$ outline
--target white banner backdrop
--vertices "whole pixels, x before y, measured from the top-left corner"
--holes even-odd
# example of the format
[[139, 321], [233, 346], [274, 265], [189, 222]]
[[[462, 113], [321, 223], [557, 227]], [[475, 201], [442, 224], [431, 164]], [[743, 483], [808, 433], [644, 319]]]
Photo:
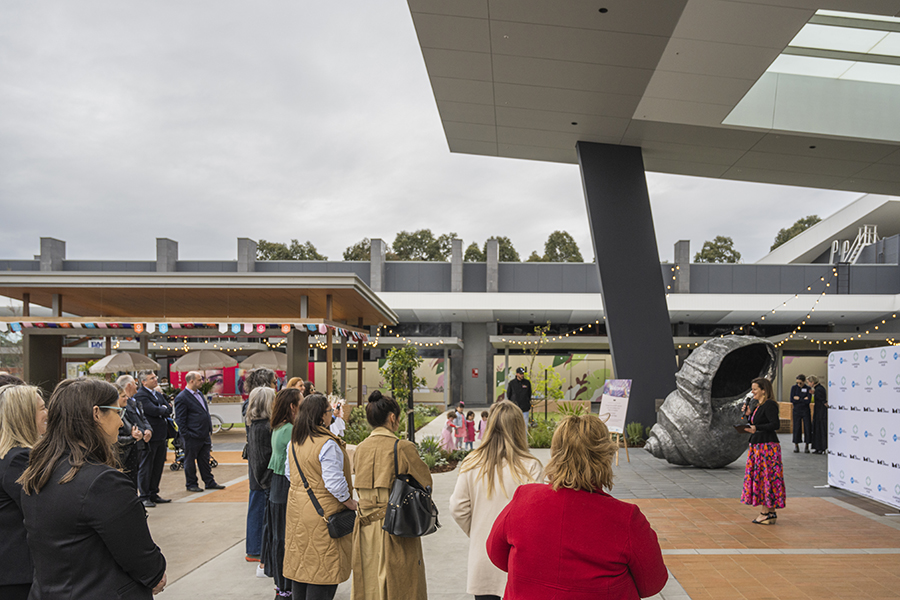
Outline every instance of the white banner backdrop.
[[889, 346], [882, 348], [844, 351], [831, 353], [828, 359], [828, 445], [828, 485], [848, 490], [893, 506], [900, 508], [900, 347]]

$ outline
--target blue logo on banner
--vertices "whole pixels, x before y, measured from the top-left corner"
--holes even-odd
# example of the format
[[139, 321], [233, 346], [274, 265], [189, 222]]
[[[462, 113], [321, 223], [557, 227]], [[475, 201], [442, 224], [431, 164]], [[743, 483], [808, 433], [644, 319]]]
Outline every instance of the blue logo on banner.
[[240, 333], [242, 329], [240, 324], [235, 323], [231, 325], [231, 329], [232, 333], [236, 334]]
[[854, 381], [851, 382], [851, 387], [855, 388], [856, 382]]
[[884, 488], [882, 488], [881, 484], [878, 484], [877, 489], [879, 492], [884, 491]]
[[864, 437], [866, 437], [866, 439], [869, 435], [868, 431], [866, 431], [868, 430], [864, 431]]
[[864, 358], [864, 361], [867, 363], [869, 360], [870, 359], [868, 355], [867, 354]]
[[852, 476], [850, 479], [850, 483], [852, 484], [856, 482], [856, 481]]
[[882, 380], [879, 380], [878, 382], [878, 386], [879, 388], [883, 387], [884, 383]]
[[840, 434], [841, 434], [845, 431], [841, 428], [838, 429], [839, 433]]
[[162, 324], [159, 324], [159, 332], [164, 334], [168, 332], [169, 328], [168, 324], [164, 323], [160, 323]]

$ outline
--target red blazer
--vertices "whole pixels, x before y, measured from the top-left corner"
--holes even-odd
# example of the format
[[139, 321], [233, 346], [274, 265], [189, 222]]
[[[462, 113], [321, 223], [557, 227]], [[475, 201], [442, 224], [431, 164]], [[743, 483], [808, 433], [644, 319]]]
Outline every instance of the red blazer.
[[617, 500], [602, 491], [588, 492], [561, 488], [556, 492], [547, 484], [529, 484], [518, 487], [511, 501], [496, 519], [487, 542], [487, 554], [495, 566], [509, 573], [504, 600], [597, 599], [635, 600], [661, 592], [668, 576], [656, 535], [637, 506]]

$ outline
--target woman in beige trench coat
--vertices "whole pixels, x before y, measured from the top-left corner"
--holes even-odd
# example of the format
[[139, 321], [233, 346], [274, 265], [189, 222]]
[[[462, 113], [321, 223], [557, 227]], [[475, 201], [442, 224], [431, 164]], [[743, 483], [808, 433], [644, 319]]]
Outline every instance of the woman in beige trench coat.
[[455, 489], [450, 499], [450, 508], [453, 518], [470, 539], [468, 557], [467, 580], [467, 593], [475, 595], [477, 599], [500, 599], [504, 593], [508, 575], [493, 565], [487, 556], [486, 541], [496, 518], [509, 502], [518, 485], [540, 481], [543, 466], [528, 450], [527, 435], [521, 409], [510, 401], [503, 401], [492, 406], [489, 412], [486, 430], [481, 444], [465, 458], [461, 464]]
[[[366, 411], [367, 420], [374, 429], [370, 436], [360, 443], [354, 454], [355, 487], [359, 498], [359, 512], [353, 535], [353, 556], [352, 560], [353, 580], [352, 591], [354, 600], [427, 600], [425, 569], [420, 538], [395, 537], [382, 529], [389, 493], [395, 477], [394, 466], [394, 446], [398, 440], [394, 432], [399, 428], [401, 411], [397, 401], [376, 391], [369, 396]], [[399, 474], [409, 474], [423, 486], [432, 486], [432, 479], [428, 468], [418, 455], [415, 444], [401, 439], [397, 445]]]

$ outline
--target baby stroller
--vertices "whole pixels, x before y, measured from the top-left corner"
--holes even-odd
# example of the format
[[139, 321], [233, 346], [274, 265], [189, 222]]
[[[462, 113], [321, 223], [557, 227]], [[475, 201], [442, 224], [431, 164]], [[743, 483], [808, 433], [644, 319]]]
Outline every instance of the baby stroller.
[[[184, 468], [184, 461], [185, 455], [182, 437], [178, 430], [177, 426], [172, 418], [167, 418], [169, 431], [172, 436], [169, 441], [170, 447], [174, 450], [175, 454], [174, 460], [170, 465], [171, 471], [177, 471]], [[209, 463], [212, 469], [218, 466], [217, 460], [211, 455]]]

